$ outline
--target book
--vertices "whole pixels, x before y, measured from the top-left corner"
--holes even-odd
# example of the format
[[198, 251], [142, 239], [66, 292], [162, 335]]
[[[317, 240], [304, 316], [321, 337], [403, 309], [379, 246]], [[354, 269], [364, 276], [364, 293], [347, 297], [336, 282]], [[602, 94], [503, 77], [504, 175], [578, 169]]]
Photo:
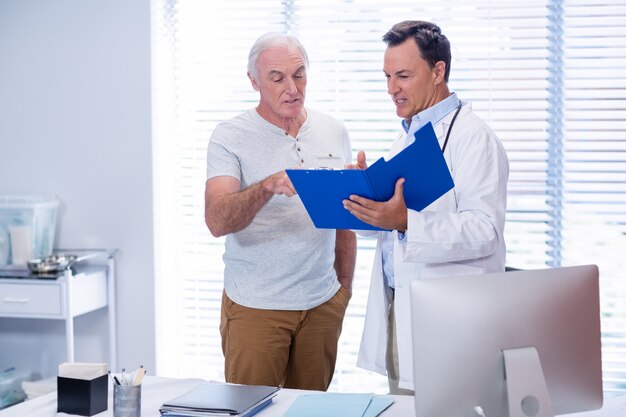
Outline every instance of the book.
[[162, 416], [199, 417], [250, 417], [270, 404], [280, 388], [256, 385], [241, 385], [207, 382], [195, 387], [186, 393], [164, 403], [159, 410]]
[[286, 171], [316, 228], [368, 230], [381, 230], [356, 218], [343, 207], [343, 200], [348, 199], [350, 195], [357, 195], [376, 201], [387, 201], [393, 196], [396, 182], [399, 178], [404, 178], [404, 200], [409, 209], [419, 212], [455, 186], [431, 123], [427, 123], [414, 134], [416, 140], [388, 161], [381, 158], [364, 170], [356, 169], [326, 170], [290, 169]]

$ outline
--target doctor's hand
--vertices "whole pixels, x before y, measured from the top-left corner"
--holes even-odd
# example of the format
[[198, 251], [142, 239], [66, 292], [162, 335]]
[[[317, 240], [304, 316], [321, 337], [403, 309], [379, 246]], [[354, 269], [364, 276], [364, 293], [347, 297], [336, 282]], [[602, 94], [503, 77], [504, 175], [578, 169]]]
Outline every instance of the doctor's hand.
[[349, 199], [343, 199], [344, 208], [360, 220], [368, 224], [384, 229], [405, 232], [407, 228], [407, 209], [403, 194], [404, 177], [397, 180], [392, 198], [385, 202], [379, 202], [355, 195], [351, 195]]
[[346, 164], [345, 167], [347, 169], [366, 169], [367, 167], [365, 152], [361, 150], [361, 151], [358, 152], [357, 157], [357, 163], [355, 164]]

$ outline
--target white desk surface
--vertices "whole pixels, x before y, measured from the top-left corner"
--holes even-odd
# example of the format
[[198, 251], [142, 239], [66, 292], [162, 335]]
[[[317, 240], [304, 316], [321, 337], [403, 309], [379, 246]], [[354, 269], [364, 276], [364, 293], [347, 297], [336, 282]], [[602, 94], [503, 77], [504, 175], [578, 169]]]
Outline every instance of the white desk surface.
[[[147, 376], [144, 380], [142, 390], [142, 417], [156, 417], [160, 415], [158, 410], [162, 403], [184, 393], [204, 381], [200, 379], [177, 379]], [[19, 404], [0, 411], [0, 417], [45, 417], [70, 416], [64, 413], [57, 413], [57, 399], [56, 392], [48, 394]], [[261, 417], [278, 417], [283, 415], [297, 396], [303, 393], [311, 393], [311, 391], [305, 391], [286, 389], [282, 389], [275, 398], [273, 404], [259, 412], [256, 416]], [[572, 414], [567, 416], [574, 417], [626, 417], [626, 396], [606, 399], [604, 407], [600, 410], [592, 412]], [[395, 403], [382, 413], [381, 417], [406, 417], [414, 415], [413, 397], [407, 396], [394, 396]], [[110, 384], [108, 410], [94, 416], [101, 417], [112, 416], [112, 389]]]

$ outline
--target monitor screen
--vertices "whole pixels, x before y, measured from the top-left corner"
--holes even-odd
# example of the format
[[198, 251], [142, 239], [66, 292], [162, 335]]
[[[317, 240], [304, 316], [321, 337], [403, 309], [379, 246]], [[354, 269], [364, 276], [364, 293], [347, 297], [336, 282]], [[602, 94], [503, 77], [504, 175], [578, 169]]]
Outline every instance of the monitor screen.
[[[522, 409], [520, 416], [563, 414], [596, 409], [602, 407], [602, 382], [598, 270], [594, 265], [535, 270], [528, 270], [414, 281], [411, 285], [411, 304], [414, 364], [416, 417], [477, 417], [482, 412], [485, 417], [509, 416], [509, 395], [513, 395], [509, 385], [525, 390], [526, 377], [519, 377], [519, 372], [531, 374], [531, 391], [544, 382], [550, 400], [546, 401], [530, 392], [521, 396], [525, 402], [518, 404], [515, 396], [511, 404]], [[532, 351], [539, 357], [539, 372], [533, 372]], [[523, 358], [515, 363], [513, 352], [524, 352]]]

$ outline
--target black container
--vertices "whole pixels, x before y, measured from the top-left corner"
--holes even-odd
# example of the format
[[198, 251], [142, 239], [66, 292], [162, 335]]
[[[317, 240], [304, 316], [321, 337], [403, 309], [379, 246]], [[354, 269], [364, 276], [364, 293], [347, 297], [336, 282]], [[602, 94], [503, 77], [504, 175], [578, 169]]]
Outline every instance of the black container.
[[108, 379], [106, 374], [91, 380], [86, 380], [62, 377], [57, 377], [57, 390], [58, 394], [57, 411], [72, 414], [86, 416], [92, 416], [108, 409]]

